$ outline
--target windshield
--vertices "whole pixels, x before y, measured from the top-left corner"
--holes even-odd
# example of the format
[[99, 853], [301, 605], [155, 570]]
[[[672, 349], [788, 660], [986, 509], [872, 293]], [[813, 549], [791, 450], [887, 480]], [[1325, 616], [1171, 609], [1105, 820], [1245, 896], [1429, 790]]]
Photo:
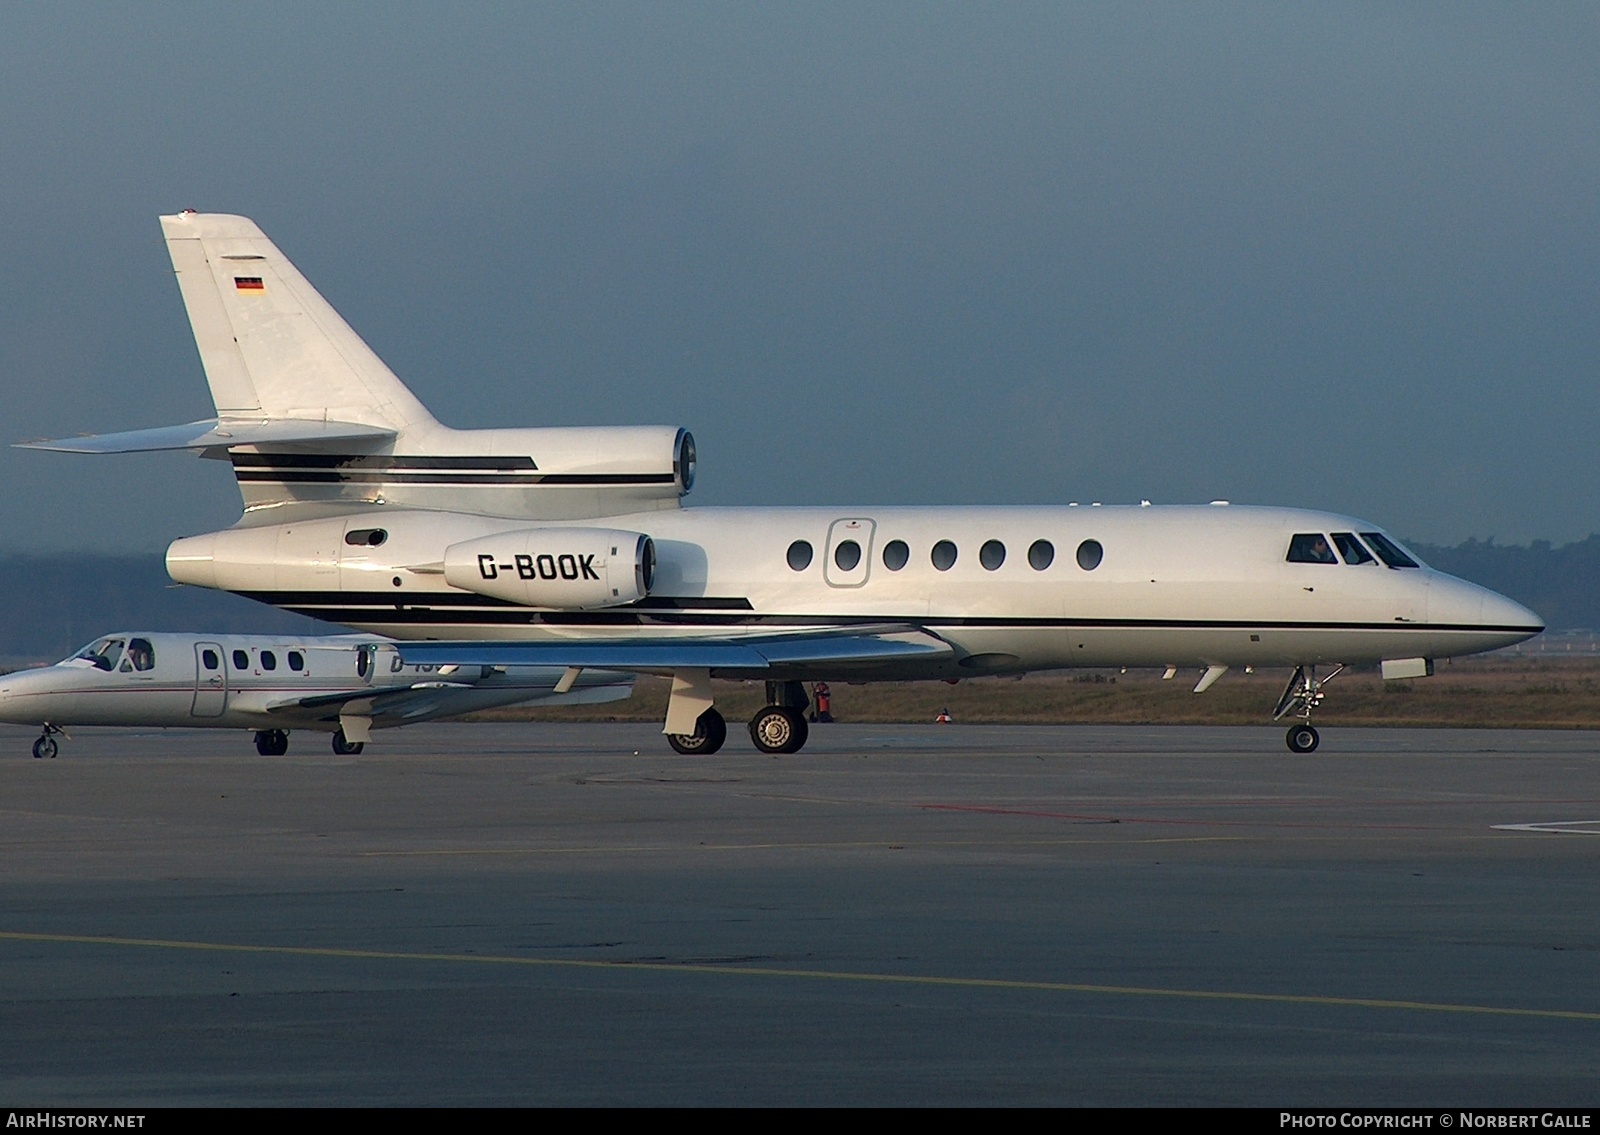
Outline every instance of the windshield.
[[67, 661], [85, 661], [100, 669], [108, 671], [114, 669], [122, 654], [124, 642], [121, 638], [104, 638], [90, 644]]
[[1373, 532], [1364, 532], [1360, 534], [1363, 541], [1391, 568], [1419, 568], [1420, 564], [1396, 543], [1381, 533]]

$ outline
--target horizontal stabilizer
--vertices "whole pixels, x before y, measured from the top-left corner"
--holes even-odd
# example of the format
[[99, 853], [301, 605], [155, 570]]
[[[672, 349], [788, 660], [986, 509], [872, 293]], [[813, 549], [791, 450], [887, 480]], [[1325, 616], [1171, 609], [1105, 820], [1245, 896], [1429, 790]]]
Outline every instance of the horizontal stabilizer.
[[949, 644], [923, 631], [896, 628], [877, 632], [830, 632], [732, 639], [582, 639], [566, 641], [400, 642], [394, 644], [405, 664], [517, 666], [540, 665], [612, 670], [666, 672], [682, 669], [706, 669], [716, 671], [762, 671], [792, 667], [866, 667], [904, 661], [933, 661], [954, 655]]
[[232, 446], [272, 444], [316, 445], [357, 440], [380, 442], [394, 439], [396, 431], [382, 427], [344, 422], [303, 419], [228, 421], [208, 419], [180, 425], [81, 437], [16, 443], [20, 448], [84, 454], [108, 454], [159, 451], [225, 449]]

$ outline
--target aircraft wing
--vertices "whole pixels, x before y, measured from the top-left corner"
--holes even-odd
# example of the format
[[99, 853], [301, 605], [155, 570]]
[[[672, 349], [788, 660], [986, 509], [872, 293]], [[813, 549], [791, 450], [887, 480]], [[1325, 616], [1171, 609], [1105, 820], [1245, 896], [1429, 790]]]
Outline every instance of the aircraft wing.
[[17, 447], [69, 453], [104, 454], [180, 450], [207, 450], [258, 444], [316, 444], [355, 440], [384, 441], [396, 437], [395, 430], [370, 425], [317, 419], [231, 420], [208, 419], [181, 425], [78, 437], [17, 443]]
[[913, 627], [895, 625], [720, 639], [656, 638], [592, 638], [550, 641], [427, 642], [401, 641], [394, 644], [405, 664], [517, 666], [536, 665], [662, 673], [686, 669], [704, 669], [720, 673], [756, 673], [793, 668], [867, 669], [900, 662], [934, 662], [953, 656], [952, 646], [930, 633]]

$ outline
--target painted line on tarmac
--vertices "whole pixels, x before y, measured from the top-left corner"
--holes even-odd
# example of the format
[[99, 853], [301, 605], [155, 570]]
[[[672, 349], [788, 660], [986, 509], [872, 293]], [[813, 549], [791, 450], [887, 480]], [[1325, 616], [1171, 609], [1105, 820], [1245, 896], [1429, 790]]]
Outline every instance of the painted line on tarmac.
[[458, 848], [362, 851], [357, 853], [360, 857], [386, 858], [397, 857], [594, 854], [607, 853], [630, 854], [711, 851], [910, 849], [941, 848], [986, 848], [1088, 846], [1123, 846], [1234, 842], [1248, 842], [1245, 836], [1210, 836], [1206, 837], [1169, 837], [1114, 839], [1067, 839], [963, 840], [933, 841], [910, 839], [899, 842], [884, 841], [759, 843], [671, 845], [483, 848]]
[[1600, 835], [1600, 820], [1575, 820], [1531, 823], [1490, 825], [1495, 830], [1551, 834]]
[[977, 805], [937, 803], [922, 803], [914, 806], [920, 810], [1053, 819], [1081, 822], [1145, 824], [1184, 826], [1205, 826], [1337, 830], [1423, 831], [1431, 832], [1448, 831], [1452, 828], [1428, 825], [1372, 824], [1345, 824], [1243, 820], [1171, 818], [1066, 813]]
[[1387, 999], [1132, 986], [947, 976], [714, 965], [710, 964], [558, 958], [281, 946], [254, 944], [0, 931], [0, 941], [85, 945], [202, 952], [271, 955], [342, 960], [369, 960], [488, 965], [557, 969], [577, 969], [826, 981], [851, 983], [1251, 1003], [1314, 1006], [1600, 1022], [1600, 1012], [1525, 1008]]

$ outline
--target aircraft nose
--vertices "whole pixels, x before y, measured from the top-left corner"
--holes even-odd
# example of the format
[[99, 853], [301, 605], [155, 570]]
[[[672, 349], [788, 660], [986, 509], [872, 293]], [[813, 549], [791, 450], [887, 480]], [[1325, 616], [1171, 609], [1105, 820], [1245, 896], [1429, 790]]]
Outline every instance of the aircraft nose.
[[1493, 636], [1498, 645], [1511, 645], [1543, 632], [1543, 620], [1535, 613], [1516, 601], [1489, 589], [1448, 575], [1438, 574], [1431, 581], [1428, 607], [1429, 623], [1465, 630], [1477, 630]]

